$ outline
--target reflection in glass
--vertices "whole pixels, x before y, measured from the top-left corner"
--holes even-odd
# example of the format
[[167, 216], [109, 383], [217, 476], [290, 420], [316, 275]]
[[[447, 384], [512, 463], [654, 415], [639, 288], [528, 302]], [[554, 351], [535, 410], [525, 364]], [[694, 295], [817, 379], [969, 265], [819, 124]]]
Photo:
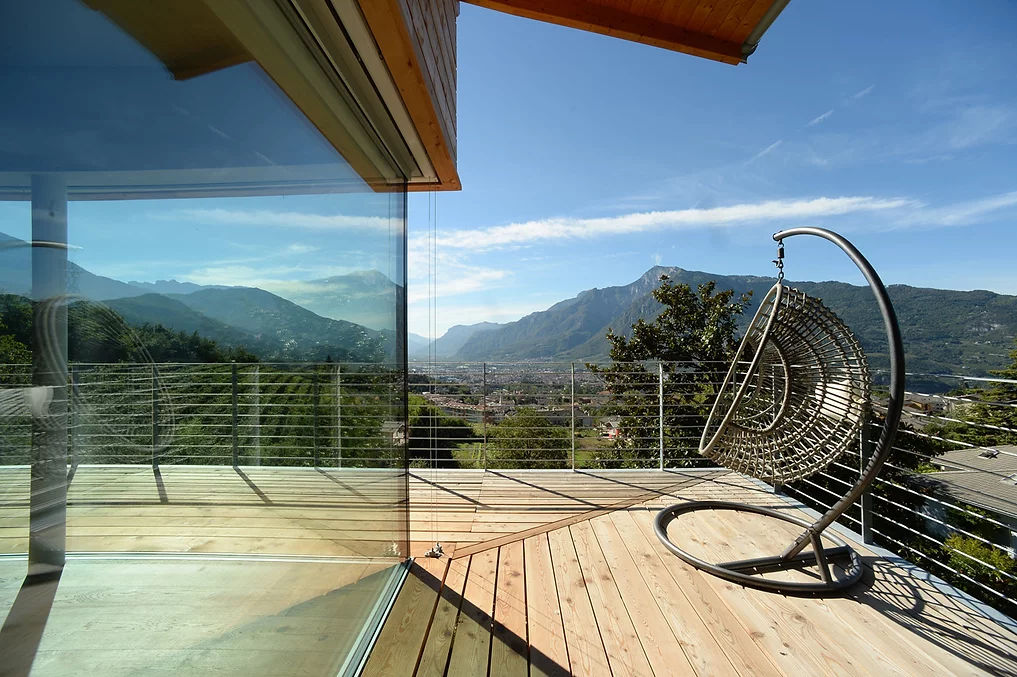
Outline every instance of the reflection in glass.
[[[0, 619], [34, 614], [45, 621], [36, 637], [10, 645], [10, 633], [0, 633], [0, 647], [39, 674], [63, 674], [90, 665], [142, 671], [153, 665], [265, 673], [299, 659], [314, 672], [334, 674], [361, 651], [371, 623], [395, 589], [407, 554], [405, 444], [405, 190], [364, 179], [277, 86], [210, 4], [179, 3], [179, 16], [197, 13], [229, 53], [203, 64], [200, 50], [172, 55], [158, 34], [160, 16], [132, 15], [131, 3], [7, 3], [0, 33], [0, 88], [17, 94], [0, 107], [0, 451]], [[86, 639], [75, 619], [90, 617]]]

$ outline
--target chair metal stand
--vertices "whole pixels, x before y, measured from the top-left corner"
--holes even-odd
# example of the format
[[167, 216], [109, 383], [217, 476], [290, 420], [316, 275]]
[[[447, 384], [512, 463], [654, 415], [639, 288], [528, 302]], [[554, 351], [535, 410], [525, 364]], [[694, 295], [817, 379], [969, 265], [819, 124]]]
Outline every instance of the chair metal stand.
[[[890, 386], [885, 419], [871, 458], [855, 484], [835, 505], [813, 523], [768, 508], [727, 501], [695, 501], [669, 506], [658, 513], [655, 520], [655, 532], [667, 549], [694, 567], [730, 581], [761, 589], [796, 594], [837, 592], [857, 583], [864, 571], [860, 556], [844, 540], [825, 532], [871, 485], [890, 453], [900, 420], [904, 394], [904, 355], [898, 322], [884, 285], [870, 264], [850, 242], [834, 232], [813, 226], [783, 230], [772, 236], [780, 245], [777, 264], [781, 271], [777, 284], [764, 301], [745, 336], [717, 398], [700, 445], [700, 452], [734, 470], [779, 484], [809, 476], [835, 460], [851, 443], [831, 421], [835, 414], [854, 421], [849, 428], [855, 430], [865, 425], [868, 392], [860, 416], [854, 391], [859, 387], [844, 376], [838, 381], [838, 366], [828, 368], [821, 354], [808, 345], [819, 333], [809, 328], [799, 331], [789, 319], [781, 329], [776, 321], [782, 302], [786, 307], [789, 301], [781, 298], [783, 240], [800, 234], [824, 238], [840, 247], [863, 273], [877, 301], [886, 330], [890, 361]], [[718, 563], [707, 562], [679, 547], [668, 537], [667, 528], [678, 516], [701, 510], [730, 510], [757, 514], [803, 527], [805, 531], [778, 555]], [[779, 380], [784, 393], [779, 408], [771, 402], [769, 409], [760, 404], [765, 390], [761, 364], [784, 370]], [[799, 568], [813, 561], [819, 569], [821, 580], [812, 583], [763, 578], [759, 574]], [[841, 363], [848, 364], [854, 339], [844, 325], [833, 316], [819, 318], [847, 337], [823, 337], [823, 346], [837, 342]], [[798, 341], [796, 358], [790, 359], [779, 347], [781, 332], [786, 342]], [[816, 358], [803, 387], [794, 371], [811, 358]], [[816, 301], [807, 298], [822, 309], [805, 318], [811, 323], [826, 310]], [[747, 369], [740, 360], [746, 352], [754, 353]], [[844, 575], [835, 577], [829, 565], [839, 565]], [[856, 373], [865, 377], [861, 381], [868, 387], [867, 366]], [[775, 337], [776, 332], [777, 350], [768, 348], [766, 344]], [[822, 545], [823, 538], [835, 544], [832, 548]], [[827, 409], [825, 418], [814, 409]], [[744, 376], [736, 390], [735, 379]]]

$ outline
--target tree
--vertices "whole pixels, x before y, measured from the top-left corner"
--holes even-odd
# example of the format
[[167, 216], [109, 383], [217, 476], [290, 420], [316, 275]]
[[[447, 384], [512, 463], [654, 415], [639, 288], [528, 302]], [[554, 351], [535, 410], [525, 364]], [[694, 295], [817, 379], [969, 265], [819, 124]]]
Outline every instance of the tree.
[[472, 426], [463, 419], [446, 415], [441, 409], [430, 404], [420, 395], [410, 394], [409, 399], [409, 421], [408, 452], [411, 460], [429, 460], [432, 454], [435, 454], [437, 467], [458, 468], [458, 464], [451, 451], [460, 445], [475, 441], [476, 437]]
[[664, 410], [665, 462], [674, 465], [686, 464], [698, 449], [698, 435], [690, 435], [688, 430], [702, 430], [714, 384], [722, 375], [738, 343], [737, 318], [749, 304], [751, 292], [736, 298], [733, 290], [716, 291], [715, 282], [702, 283], [695, 291], [687, 284], [671, 282], [668, 276], [662, 275], [660, 285], [652, 295], [664, 308], [651, 324], [641, 319], [632, 325], [631, 337], [608, 331], [607, 338], [611, 345], [609, 366], [586, 365], [593, 371], [602, 375], [612, 399], [613, 411], [621, 416], [620, 439], [616, 445], [614, 458], [601, 459], [601, 464], [627, 466], [645, 464], [648, 451], [657, 449], [659, 430], [659, 362], [664, 384]]
[[0, 365], [31, 363], [31, 351], [25, 344], [17, 340], [15, 336], [5, 333], [6, 327], [2, 319], [0, 319]]
[[980, 402], [969, 407], [964, 413], [964, 418], [973, 422], [996, 427], [980, 429], [981, 437], [974, 443], [990, 445], [1017, 444], [1017, 389], [1017, 351], [1017, 346], [1008, 353], [1012, 363], [1003, 369], [991, 370], [991, 374], [1005, 380], [993, 382], [991, 386], [977, 393]]
[[954, 421], [934, 421], [925, 426], [925, 431], [931, 435], [982, 446], [1017, 444], [1017, 382], [1017, 352], [1016, 348], [1008, 354], [1012, 361], [1009, 366], [988, 372], [1002, 379], [982, 388], [966, 388], [954, 391], [950, 394], [968, 399], [972, 403], [961, 405], [950, 415], [959, 419]]
[[516, 468], [532, 469], [537, 468], [562, 468], [567, 463], [571, 446], [568, 430], [553, 425], [550, 420], [531, 407], [520, 407], [516, 412], [489, 429], [487, 458], [489, 467], [505, 469]]

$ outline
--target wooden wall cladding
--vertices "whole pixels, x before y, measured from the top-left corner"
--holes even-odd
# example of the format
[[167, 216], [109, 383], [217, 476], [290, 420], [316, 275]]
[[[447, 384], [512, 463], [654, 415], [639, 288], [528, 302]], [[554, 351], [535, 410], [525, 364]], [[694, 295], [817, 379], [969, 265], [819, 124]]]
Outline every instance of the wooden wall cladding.
[[459, 0], [359, 0], [359, 4], [424, 145], [438, 178], [438, 184], [411, 184], [410, 190], [458, 190], [461, 186], [456, 168], [456, 19], [459, 7]]
[[458, 13], [458, 0], [400, 0], [413, 28], [413, 33], [422, 59], [429, 90], [439, 110], [443, 129], [450, 144], [453, 157], [455, 157], [456, 135], [456, 17]]

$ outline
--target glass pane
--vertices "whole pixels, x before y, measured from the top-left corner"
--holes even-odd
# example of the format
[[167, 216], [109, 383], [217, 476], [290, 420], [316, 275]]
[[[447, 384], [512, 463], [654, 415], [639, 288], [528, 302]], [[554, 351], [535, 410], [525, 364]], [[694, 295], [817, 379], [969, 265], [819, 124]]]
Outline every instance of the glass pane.
[[[404, 335], [405, 191], [374, 191], [238, 44], [214, 38], [228, 53], [211, 54], [192, 44], [225, 27], [208, 22], [167, 42], [157, 22], [96, 11], [118, 3], [5, 3], [0, 38], [0, 91], [19, 93], [0, 107], [0, 434], [0, 617], [29, 614], [45, 621], [44, 632], [20, 645], [34, 654], [33, 674], [145, 672], [156, 665], [171, 672], [286, 673], [297, 664], [308, 674], [334, 674], [356, 656], [401, 576], [407, 552]], [[200, 3], [181, 3], [181, 13], [196, 12]]]

